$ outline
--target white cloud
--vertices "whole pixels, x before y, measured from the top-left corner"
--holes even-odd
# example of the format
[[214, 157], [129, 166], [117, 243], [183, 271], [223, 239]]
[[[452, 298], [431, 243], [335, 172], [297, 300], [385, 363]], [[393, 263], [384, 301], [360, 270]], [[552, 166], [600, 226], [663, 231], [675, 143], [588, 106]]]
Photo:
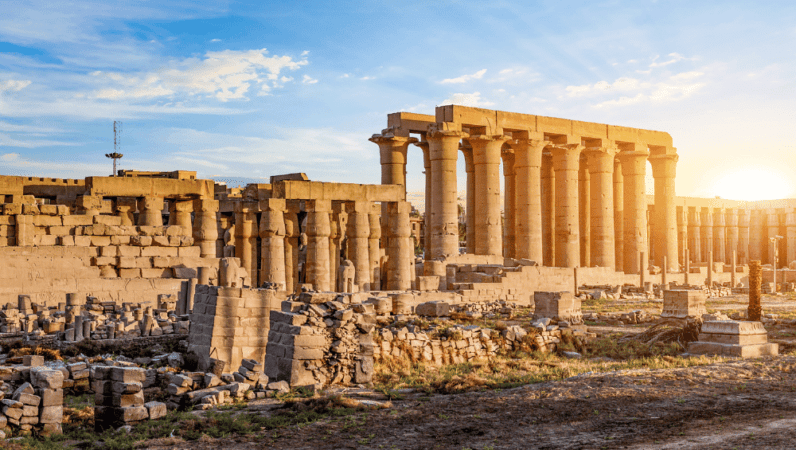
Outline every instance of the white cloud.
[[305, 84], [314, 84], [318, 82], [318, 80], [311, 77], [305, 74], [306, 75], [303, 75], [302, 83]]
[[448, 98], [442, 101], [439, 105], [445, 105], [454, 104], [463, 106], [478, 107], [486, 107], [494, 105], [494, 103], [481, 98], [480, 92], [475, 92], [471, 93], [454, 93]]
[[649, 86], [649, 83], [645, 83], [633, 78], [623, 77], [616, 80], [612, 83], [605, 81], [601, 81], [591, 84], [576, 86], [567, 86], [566, 89], [568, 97], [574, 97], [587, 96], [609, 92], [619, 92], [637, 90]]
[[660, 56], [656, 56], [653, 61], [649, 66], [651, 68], [663, 67], [677, 62], [682, 60], [689, 59], [677, 53], [670, 53], [668, 56], [672, 59], [662, 62], [656, 62], [659, 57]]
[[464, 75], [454, 78], [444, 79], [440, 82], [443, 84], [459, 84], [464, 83], [471, 80], [477, 80], [482, 78], [487, 71], [487, 69], [483, 69], [471, 75]]
[[307, 50], [306, 50], [301, 53], [302, 58], [303, 57], [306, 56], [311, 52]]
[[31, 84], [31, 80], [16, 80], [10, 79], [6, 80], [0, 81], [0, 93], [5, 92], [17, 92], [25, 88]]
[[91, 74], [97, 78], [106, 82], [109, 86], [97, 90], [92, 94], [95, 98], [115, 100], [183, 96], [199, 96], [214, 97], [218, 100], [224, 102], [235, 99], [248, 99], [247, 95], [252, 84], [259, 85], [261, 93], [267, 93], [273, 88], [280, 87], [277, 82], [280, 74], [283, 70], [296, 70], [307, 64], [306, 60], [294, 61], [290, 56], [267, 56], [266, 48], [257, 50], [239, 51], [228, 50], [206, 53], [204, 58], [189, 58], [179, 61], [172, 61], [169, 66], [155, 71], [135, 74], [96, 71]]
[[369, 76], [364, 76], [360, 78], [360, 80], [367, 81], [367, 80], [371, 80], [375, 79], [375, 77]]
[[210, 42], [213, 43], [221, 42], [223, 40], [219, 39], [215, 38], [216, 39], [211, 39]]
[[0, 133], [0, 146], [26, 148], [34, 148], [56, 146], [76, 146], [83, 145], [80, 143], [59, 141], [38, 139], [25, 139], [21, 140], [10, 137]]

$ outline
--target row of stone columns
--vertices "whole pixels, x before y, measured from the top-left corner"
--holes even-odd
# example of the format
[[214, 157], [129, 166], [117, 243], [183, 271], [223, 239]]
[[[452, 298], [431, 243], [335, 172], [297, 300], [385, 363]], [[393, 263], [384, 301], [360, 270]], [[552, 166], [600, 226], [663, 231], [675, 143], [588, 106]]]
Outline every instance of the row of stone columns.
[[[662, 237], [655, 244], [656, 261], [666, 256], [670, 264], [669, 270], [678, 270], [677, 218], [674, 203], [674, 181], [677, 156], [673, 154], [650, 157], [647, 147], [639, 144], [623, 144], [621, 149], [600, 145], [586, 147], [579, 142], [549, 142], [540, 134], [517, 132], [507, 135], [472, 135], [437, 124], [418, 145], [423, 150], [426, 179], [426, 260], [459, 253], [456, 165], [459, 150], [464, 154], [467, 177], [466, 249], [468, 253], [531, 259], [549, 266], [570, 267], [599, 265], [637, 274], [641, 266], [640, 253], [648, 254], [646, 189], [645, 180], [647, 159], [651, 160], [656, 186], [655, 234]], [[405, 184], [406, 147], [414, 139], [378, 135], [371, 139], [380, 146], [383, 166], [383, 184], [400, 174], [397, 184]], [[499, 165], [504, 163], [505, 212], [501, 220]]]
[[752, 260], [761, 260], [765, 263], [775, 263], [770, 237], [782, 236], [780, 259], [781, 266], [796, 260], [796, 212], [792, 211], [782, 214], [774, 210], [753, 210], [728, 208], [686, 207], [676, 215], [681, 247], [687, 245], [692, 262], [706, 262], [708, 252], [712, 250], [714, 261], [718, 262], [731, 263], [731, 255], [736, 252], [739, 264], [747, 264]]

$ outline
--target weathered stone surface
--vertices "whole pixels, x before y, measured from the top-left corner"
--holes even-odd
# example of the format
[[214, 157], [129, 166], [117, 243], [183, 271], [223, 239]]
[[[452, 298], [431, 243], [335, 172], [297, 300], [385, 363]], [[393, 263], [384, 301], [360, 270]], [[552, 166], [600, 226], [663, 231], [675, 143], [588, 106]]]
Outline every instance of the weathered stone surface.
[[705, 304], [706, 296], [702, 291], [690, 290], [667, 290], [662, 293], [664, 302], [661, 318], [679, 318], [679, 319], [700, 317], [706, 313]]

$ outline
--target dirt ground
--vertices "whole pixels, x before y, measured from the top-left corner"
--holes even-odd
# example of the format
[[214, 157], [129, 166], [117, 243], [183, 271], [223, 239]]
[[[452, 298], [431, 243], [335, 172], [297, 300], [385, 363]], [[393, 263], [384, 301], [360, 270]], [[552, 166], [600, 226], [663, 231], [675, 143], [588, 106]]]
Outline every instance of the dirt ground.
[[586, 374], [555, 382], [536, 384], [508, 390], [450, 395], [408, 395], [385, 409], [370, 411], [339, 419], [330, 419], [265, 435], [236, 439], [203, 439], [197, 442], [179, 443], [172, 441], [148, 442], [146, 448], [226, 449], [274, 448], [279, 449], [580, 449], [746, 449], [759, 448], [792, 449], [796, 438], [796, 394], [796, 358], [788, 356], [758, 360], [734, 361], [708, 366], [650, 371], [645, 369], [599, 374]]

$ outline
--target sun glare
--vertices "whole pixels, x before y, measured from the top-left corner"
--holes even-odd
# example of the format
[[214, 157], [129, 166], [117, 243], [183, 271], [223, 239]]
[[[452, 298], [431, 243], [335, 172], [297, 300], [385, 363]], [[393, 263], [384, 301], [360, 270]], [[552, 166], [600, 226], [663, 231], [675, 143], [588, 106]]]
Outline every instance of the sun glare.
[[778, 171], [767, 168], [759, 168], [751, 167], [734, 171], [725, 175], [716, 182], [712, 190], [716, 195], [724, 199], [754, 201], [779, 199], [792, 197], [794, 193], [794, 185], [786, 176]]

